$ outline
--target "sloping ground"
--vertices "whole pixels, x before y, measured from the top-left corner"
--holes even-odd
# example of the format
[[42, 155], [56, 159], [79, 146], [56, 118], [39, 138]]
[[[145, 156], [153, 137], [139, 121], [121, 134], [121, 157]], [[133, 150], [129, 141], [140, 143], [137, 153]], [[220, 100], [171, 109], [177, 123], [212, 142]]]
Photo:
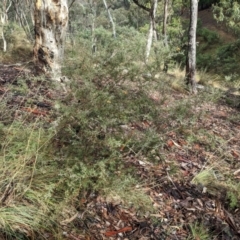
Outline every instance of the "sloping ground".
[[[200, 19], [202, 26], [210, 30], [217, 32], [223, 42], [224, 43], [228, 43], [233, 42], [237, 39], [230, 31], [224, 22], [217, 22], [214, 18], [214, 16], [211, 8], [208, 9], [199, 11], [198, 14], [198, 19]], [[188, 11], [187, 11], [182, 15], [186, 18], [189, 19], [190, 16]]]
[[220, 38], [223, 42], [223, 43], [227, 43], [234, 42], [236, 39], [236, 37], [229, 31], [224, 22], [219, 22], [219, 23], [215, 20], [211, 9], [205, 9], [207, 10], [199, 11], [198, 13], [198, 17], [201, 21], [202, 22], [202, 26], [207, 28], [210, 30], [217, 32]]
[[[217, 239], [221, 240], [240, 239], [240, 216], [238, 200], [234, 203], [234, 197], [228, 198], [228, 193], [235, 194], [230, 186], [236, 184], [240, 176], [240, 131], [239, 104], [234, 108], [227, 106], [224, 99], [212, 102], [213, 94], [201, 93], [197, 96], [191, 96], [171, 90], [165, 94], [154, 87], [149, 91], [147, 87], [145, 92], [152, 101], [153, 106], [161, 109], [160, 114], [156, 119], [129, 123], [121, 127], [127, 135], [148, 140], [150, 135], [155, 135], [159, 146], [154, 148], [142, 146], [138, 152], [127, 146], [118, 147], [125, 170], [132, 169], [132, 173], [139, 179], [139, 183], [133, 187], [134, 192], [142, 191], [151, 199], [153, 210], [146, 210], [146, 208], [132, 205], [114, 197], [103, 197], [101, 193], [90, 189], [82, 194], [73, 202], [72, 206], [67, 206], [61, 220], [56, 224], [61, 233], [58, 239], [81, 240], [86, 239], [90, 240], [111, 239], [142, 239], [164, 239], [168, 240], [177, 239], [181, 240], [188, 239]], [[18, 109], [14, 118], [18, 118], [24, 113], [29, 112], [30, 119], [41, 118], [47, 122], [53, 110], [54, 100], [58, 94], [47, 87], [43, 87], [36, 93], [33, 83], [29, 85], [29, 89], [24, 92], [11, 92], [11, 84], [17, 86], [19, 79], [24, 78], [28, 79], [32, 72], [21, 66], [0, 66], [1, 78], [1, 98], [6, 101], [10, 108]], [[36, 239], [56, 239], [52, 232], [47, 230], [44, 236], [40, 236]], [[201, 178], [196, 177], [199, 173], [204, 171], [208, 173]], [[7, 195], [4, 207], [7, 207]], [[145, 150], [150, 154], [146, 157]], [[121, 186], [121, 181], [115, 183]], [[113, 174], [122, 174], [117, 171]], [[65, 104], [71, 104], [70, 100]]]
[[[153, 214], [146, 212], [144, 216], [140, 217], [134, 207], [126, 209], [120, 202], [108, 201], [98, 196], [94, 199], [88, 198], [85, 203], [89, 211], [87, 215], [86, 209], [80, 211], [73, 221], [74, 225], [84, 229], [86, 235], [78, 235], [78, 239], [97, 239], [203, 239], [201, 233], [197, 233], [193, 238], [190, 238], [191, 227], [198, 224], [202, 224], [203, 228], [208, 231], [210, 235], [206, 239], [239, 239], [240, 229], [239, 223], [240, 217], [238, 209], [230, 210], [225, 198], [226, 192], [224, 188], [224, 182], [228, 180], [222, 176], [213, 180], [209, 187], [213, 194], [206, 193], [203, 185], [197, 186], [191, 183], [195, 175], [206, 168], [210, 164], [217, 171], [220, 164], [228, 174], [233, 176], [233, 174], [239, 166], [238, 163], [240, 155], [240, 127], [239, 122], [226, 122], [228, 117], [239, 113], [239, 112], [226, 106], [205, 103], [197, 108], [194, 114], [200, 114], [195, 124], [194, 128], [199, 129], [205, 129], [207, 134], [213, 134], [213, 138], [218, 138], [229, 144], [224, 146], [220, 144], [207, 152], [204, 140], [207, 136], [203, 134], [199, 136], [199, 141], [190, 143], [188, 139], [178, 132], [167, 130], [173, 126], [177, 129], [182, 127], [174, 121], [165, 122], [156, 126], [166, 142], [162, 149], [158, 149], [160, 155], [166, 160], [158, 164], [153, 164], [148, 161], [144, 161], [140, 156], [129, 153], [123, 157], [126, 168], [134, 168], [140, 178], [144, 184], [143, 188], [152, 200], [153, 205], [157, 211]], [[135, 131], [145, 131], [149, 128], [154, 128], [151, 123], [146, 123], [139, 124], [134, 124], [130, 127]], [[230, 159], [225, 159], [221, 156], [224, 152], [225, 157], [229, 156], [233, 161], [231, 167], [224, 162]], [[174, 101], [185, 98], [186, 96], [176, 93], [174, 95]], [[181, 130], [190, 133], [193, 129], [187, 127]], [[205, 111], [204, 117], [200, 115]], [[177, 174], [172, 174], [175, 170]], [[235, 175], [237, 180], [239, 175]], [[163, 121], [162, 117], [159, 121]]]

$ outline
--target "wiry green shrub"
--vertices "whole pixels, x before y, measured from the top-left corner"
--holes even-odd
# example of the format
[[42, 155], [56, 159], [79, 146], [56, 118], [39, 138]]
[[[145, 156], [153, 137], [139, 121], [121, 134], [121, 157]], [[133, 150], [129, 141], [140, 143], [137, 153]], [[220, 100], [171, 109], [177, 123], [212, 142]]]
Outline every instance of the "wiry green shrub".
[[198, 36], [203, 38], [203, 40], [209, 44], [211, 44], [218, 43], [219, 41], [219, 37], [217, 33], [208, 29], [209, 28], [200, 28], [200, 30], [198, 32]]

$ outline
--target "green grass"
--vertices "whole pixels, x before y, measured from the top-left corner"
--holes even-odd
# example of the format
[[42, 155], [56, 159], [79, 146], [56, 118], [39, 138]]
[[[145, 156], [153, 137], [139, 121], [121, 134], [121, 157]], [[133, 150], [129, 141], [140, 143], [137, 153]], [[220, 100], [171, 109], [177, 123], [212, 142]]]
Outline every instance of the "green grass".
[[187, 238], [189, 240], [207, 240], [211, 239], [211, 237], [208, 232], [206, 228], [207, 227], [200, 224], [196, 223], [192, 224], [191, 223], [190, 228], [192, 236]]
[[[17, 236], [18, 240], [25, 235], [34, 238], [35, 234], [40, 235], [52, 228], [59, 234], [56, 226], [64, 219], [63, 213], [67, 205], [71, 205], [78, 199], [82, 192], [90, 190], [96, 191], [108, 199], [122, 202], [127, 206], [134, 206], [143, 211], [153, 211], [151, 200], [137, 185], [139, 184], [138, 177], [130, 171], [125, 169], [121, 149], [124, 145], [124, 151], [133, 151], [140, 155], [151, 151], [158, 143], [152, 133], [148, 134], [147, 143], [141, 130], [133, 134], [123, 132], [120, 127], [123, 124], [128, 124], [141, 121], [147, 118], [152, 119], [159, 114], [157, 109], [151, 108], [152, 103], [143, 91], [135, 94], [127, 94], [125, 88], [114, 87], [99, 88], [88, 79], [80, 88], [72, 86], [71, 93], [64, 99], [60, 99], [58, 103], [60, 107], [50, 118], [55, 118], [51, 123], [46, 123], [47, 119], [35, 118], [29, 113], [22, 111], [20, 106], [7, 110], [7, 103], [2, 102], [1, 111], [9, 114], [6, 120], [3, 113], [1, 128], [0, 177], [0, 189], [2, 194], [0, 212], [0, 230], [3, 234], [13, 238]], [[20, 82], [14, 89], [18, 89], [22, 95], [28, 95], [30, 90]], [[12, 117], [18, 113], [18, 118]], [[39, 96], [40, 100], [45, 96]]]

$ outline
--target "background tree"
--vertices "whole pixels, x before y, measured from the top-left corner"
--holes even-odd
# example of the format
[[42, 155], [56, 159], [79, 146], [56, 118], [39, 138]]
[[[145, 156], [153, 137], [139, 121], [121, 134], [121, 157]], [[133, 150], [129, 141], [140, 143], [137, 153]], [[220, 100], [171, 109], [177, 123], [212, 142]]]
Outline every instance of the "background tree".
[[162, 31], [164, 44], [166, 46], [168, 46], [167, 33], [167, 28], [168, 14], [168, 10], [169, 0], [164, 0], [164, 8], [163, 23]]
[[116, 32], [115, 25], [112, 15], [110, 11], [110, 8], [107, 4], [106, 0], [103, 0], [104, 5], [107, 11], [109, 20], [112, 26], [112, 29], [113, 37], [116, 38]]
[[5, 29], [4, 31], [5, 26], [8, 22], [8, 12], [12, 4], [13, 3], [9, 0], [10, 1], [5, 0], [1, 3], [0, 8], [0, 21], [1, 35], [3, 42], [3, 52], [6, 52], [7, 50], [7, 41], [5, 37]]
[[196, 38], [197, 22], [198, 4], [198, 0], [191, 0], [190, 13], [190, 20], [188, 36], [188, 48], [186, 62], [186, 82], [189, 87], [191, 92], [195, 94], [197, 93], [196, 82]]
[[[152, 0], [149, 2], [145, 5], [141, 3], [137, 0], [133, 0], [134, 3], [141, 8], [149, 13], [149, 29], [147, 41], [145, 57], [145, 62], [148, 62], [149, 57], [151, 49], [153, 38], [154, 38], [156, 42], [157, 40], [156, 24], [155, 21], [157, 8], [158, 4], [158, 0]], [[150, 4], [150, 8], [146, 6], [148, 5], [147, 4]]]
[[68, 9], [67, 0], [52, 0], [44, 2], [41, 0], [37, 0], [35, 4], [34, 16], [35, 24], [35, 37], [34, 54], [34, 58], [37, 69], [42, 72], [47, 73], [55, 80], [60, 80], [61, 74], [61, 67], [64, 51], [64, 44], [65, 36], [67, 28], [68, 20]]
[[15, 16], [14, 17], [19, 26], [21, 26], [25, 33], [28, 40], [30, 40], [32, 43], [34, 40], [33, 28], [34, 24], [34, 1], [32, 0], [22, 0], [24, 1], [18, 0], [11, 0], [11, 1], [13, 4], [14, 12]]

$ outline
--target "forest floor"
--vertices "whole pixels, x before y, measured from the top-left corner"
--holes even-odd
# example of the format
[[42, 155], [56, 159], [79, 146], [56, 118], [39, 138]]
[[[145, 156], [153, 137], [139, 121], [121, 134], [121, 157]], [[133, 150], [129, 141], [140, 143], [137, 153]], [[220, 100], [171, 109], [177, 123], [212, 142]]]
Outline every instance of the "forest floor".
[[[50, 231], [44, 235], [44, 239], [70, 239], [74, 240], [93, 239], [164, 239], [168, 240], [179, 239], [218, 239], [226, 240], [240, 239], [240, 211], [238, 202], [239, 198], [240, 160], [240, 105], [238, 96], [216, 92], [210, 93], [200, 92], [198, 96], [194, 96], [170, 89], [167, 94], [160, 92], [154, 86], [145, 92], [153, 106], [161, 109], [159, 117], [153, 120], [132, 121], [121, 126], [125, 134], [141, 138], [148, 138], [151, 133], [157, 134], [162, 144], [157, 148], [149, 150], [155, 159], [151, 161], [145, 156], [144, 147], [137, 152], [123, 145], [119, 147], [119, 152], [123, 166], [122, 172], [131, 168], [140, 182], [134, 186], [133, 192], [140, 191], [147, 195], [151, 202], [154, 210], [146, 210], [139, 202], [140, 207], [127, 203], [120, 199], [107, 197], [100, 192], [88, 189], [78, 199], [78, 207], [69, 206], [68, 216], [59, 224], [63, 234], [61, 238], [54, 237]], [[24, 92], [18, 92], [15, 88], [19, 83], [20, 79], [28, 79], [31, 74], [31, 70], [20, 65], [1, 65], [0, 92], [2, 101], [6, 102], [9, 109], [14, 109], [14, 119], [20, 119], [23, 114], [29, 113], [29, 120], [39, 118], [46, 122], [50, 121], [56, 111], [53, 107], [59, 94], [54, 90], [47, 87], [35, 88], [35, 83], [28, 82]], [[122, 174], [117, 171], [113, 174]], [[65, 104], [71, 104], [71, 100]], [[67, 97], [62, 94], [61, 98]]]
[[[230, 89], [224, 90], [206, 86], [195, 96], [189, 94], [186, 90], [180, 75], [160, 73], [160, 80], [153, 77], [135, 79], [135, 69], [132, 75], [118, 73], [117, 78], [108, 75], [107, 65], [102, 65], [101, 74], [90, 65], [88, 70], [92, 75], [85, 81], [77, 76], [88, 68], [85, 59], [80, 63], [74, 60], [68, 67], [70, 72], [76, 72], [75, 83], [67, 88], [67, 92], [53, 86], [43, 77], [35, 76], [29, 63], [11, 64], [0, 64], [0, 96], [1, 100], [0, 133], [1, 146], [0, 163], [0, 190], [2, 194], [0, 201], [0, 239], [97, 240], [176, 240], [236, 240], [240, 238], [240, 96]], [[217, 32], [226, 44], [236, 39], [216, 22], [207, 9], [198, 13], [203, 26]], [[36, 146], [44, 134], [49, 134], [48, 148]], [[137, 74], [146, 73], [141, 68]], [[181, 84], [174, 87], [175, 80]], [[43, 225], [34, 225], [39, 220]], [[33, 152], [29, 150], [33, 141]], [[205, 77], [211, 79], [211, 75], [205, 74]], [[5, 166], [8, 159], [12, 160]], [[27, 208], [24, 213], [23, 206]]]

